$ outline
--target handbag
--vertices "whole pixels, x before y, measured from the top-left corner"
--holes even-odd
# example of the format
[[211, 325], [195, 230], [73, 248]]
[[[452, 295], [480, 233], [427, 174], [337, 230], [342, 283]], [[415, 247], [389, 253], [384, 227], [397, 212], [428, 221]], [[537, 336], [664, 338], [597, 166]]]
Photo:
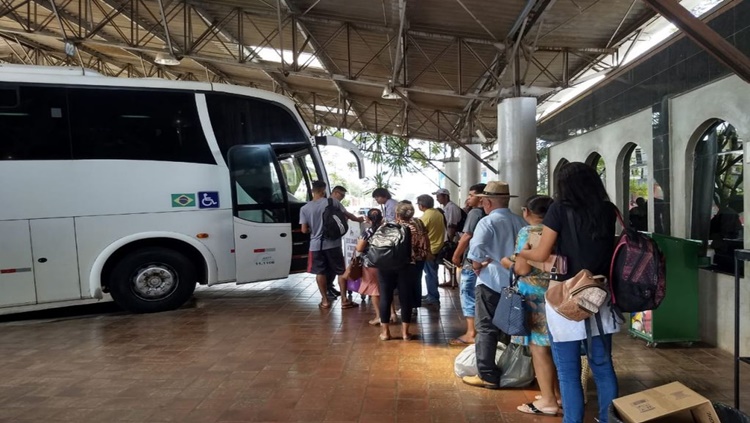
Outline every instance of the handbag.
[[[577, 274], [563, 282], [557, 281], [551, 281], [545, 296], [546, 302], [563, 317], [573, 321], [583, 321], [597, 313], [608, 297], [608, 289], [605, 275], [593, 275], [588, 269], [582, 269]], [[575, 250], [580, 251], [578, 236], [574, 229], [574, 222], [572, 211], [568, 209], [568, 220]]]
[[[555, 280], [559, 280], [560, 275], [564, 275], [568, 273], [567, 257], [559, 254], [552, 254], [543, 262], [533, 261], [529, 260], [528, 263], [533, 267], [550, 274], [550, 279]], [[539, 241], [541, 238], [541, 233], [534, 232], [529, 234], [528, 244], [533, 248], [538, 245]]]
[[362, 278], [362, 262], [361, 257], [353, 256], [350, 261], [350, 262], [342, 276], [345, 280], [354, 280]]
[[526, 336], [530, 334], [526, 318], [527, 316], [524, 296], [518, 292], [517, 279], [512, 266], [510, 269], [510, 281], [508, 286], [501, 289], [500, 298], [496, 308], [492, 323], [505, 334], [510, 335]]
[[550, 279], [557, 280], [559, 276], [567, 274], [567, 257], [562, 255], [552, 254], [544, 262], [528, 261], [530, 265], [545, 272], [550, 274]]

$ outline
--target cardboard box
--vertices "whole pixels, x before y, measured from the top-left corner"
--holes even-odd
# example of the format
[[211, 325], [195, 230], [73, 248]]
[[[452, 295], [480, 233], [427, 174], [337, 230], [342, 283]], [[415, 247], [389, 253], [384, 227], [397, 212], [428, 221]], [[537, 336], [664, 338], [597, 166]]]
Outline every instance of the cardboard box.
[[621, 420], [627, 423], [661, 422], [688, 423], [721, 423], [710, 400], [700, 395], [678, 382], [672, 383], [615, 399], [613, 403], [620, 416]]

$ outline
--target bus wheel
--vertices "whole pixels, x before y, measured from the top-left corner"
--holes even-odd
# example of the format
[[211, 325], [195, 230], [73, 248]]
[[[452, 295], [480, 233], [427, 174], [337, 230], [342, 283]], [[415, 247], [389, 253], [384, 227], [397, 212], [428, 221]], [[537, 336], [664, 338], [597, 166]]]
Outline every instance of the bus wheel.
[[130, 253], [120, 260], [112, 270], [109, 287], [111, 295], [116, 303], [128, 311], [141, 313], [156, 312], [176, 309], [185, 303], [193, 294], [197, 281], [197, 273], [194, 265], [182, 254], [171, 249], [160, 247], [148, 247]]

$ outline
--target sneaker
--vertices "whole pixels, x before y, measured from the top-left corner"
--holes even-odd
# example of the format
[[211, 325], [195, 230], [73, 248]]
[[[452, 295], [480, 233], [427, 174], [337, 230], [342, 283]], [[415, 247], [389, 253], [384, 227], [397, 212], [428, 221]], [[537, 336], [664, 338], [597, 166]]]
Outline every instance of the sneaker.
[[483, 380], [478, 376], [466, 376], [462, 378], [463, 383], [467, 384], [471, 386], [480, 387], [488, 389], [498, 389], [500, 384], [487, 382]]

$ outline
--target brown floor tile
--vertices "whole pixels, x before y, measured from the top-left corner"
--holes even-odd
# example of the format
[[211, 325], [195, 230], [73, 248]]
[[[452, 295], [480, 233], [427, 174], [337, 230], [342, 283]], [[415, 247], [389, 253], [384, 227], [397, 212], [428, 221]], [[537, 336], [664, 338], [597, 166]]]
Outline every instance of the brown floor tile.
[[[85, 307], [75, 319], [17, 319], [6, 315], [0, 323], [0, 422], [201, 422], [281, 421], [310, 422], [334, 421], [367, 422], [560, 422], [559, 418], [543, 418], [515, 411], [516, 406], [534, 399], [535, 388], [493, 391], [466, 386], [453, 375], [453, 360], [463, 349], [449, 347], [446, 342], [465, 330], [458, 303], [458, 290], [443, 290], [442, 309], [420, 309], [412, 329], [420, 338], [410, 342], [377, 340], [379, 330], [367, 324], [373, 313], [371, 304], [353, 310], [319, 310], [317, 294], [309, 276], [298, 276], [282, 281], [235, 286], [199, 287], [193, 304], [171, 312], [137, 316], [116, 310], [87, 316]], [[678, 380], [716, 401], [731, 403], [733, 396], [731, 355], [699, 344], [689, 348], [671, 345], [647, 348], [644, 342], [620, 334], [614, 338], [614, 356], [622, 395]], [[589, 382], [586, 422], [592, 422], [596, 411], [595, 385]], [[750, 365], [742, 375], [742, 386], [750, 386]], [[743, 407], [750, 408], [750, 387], [742, 395]], [[391, 326], [392, 335], [398, 336], [399, 326]]]

